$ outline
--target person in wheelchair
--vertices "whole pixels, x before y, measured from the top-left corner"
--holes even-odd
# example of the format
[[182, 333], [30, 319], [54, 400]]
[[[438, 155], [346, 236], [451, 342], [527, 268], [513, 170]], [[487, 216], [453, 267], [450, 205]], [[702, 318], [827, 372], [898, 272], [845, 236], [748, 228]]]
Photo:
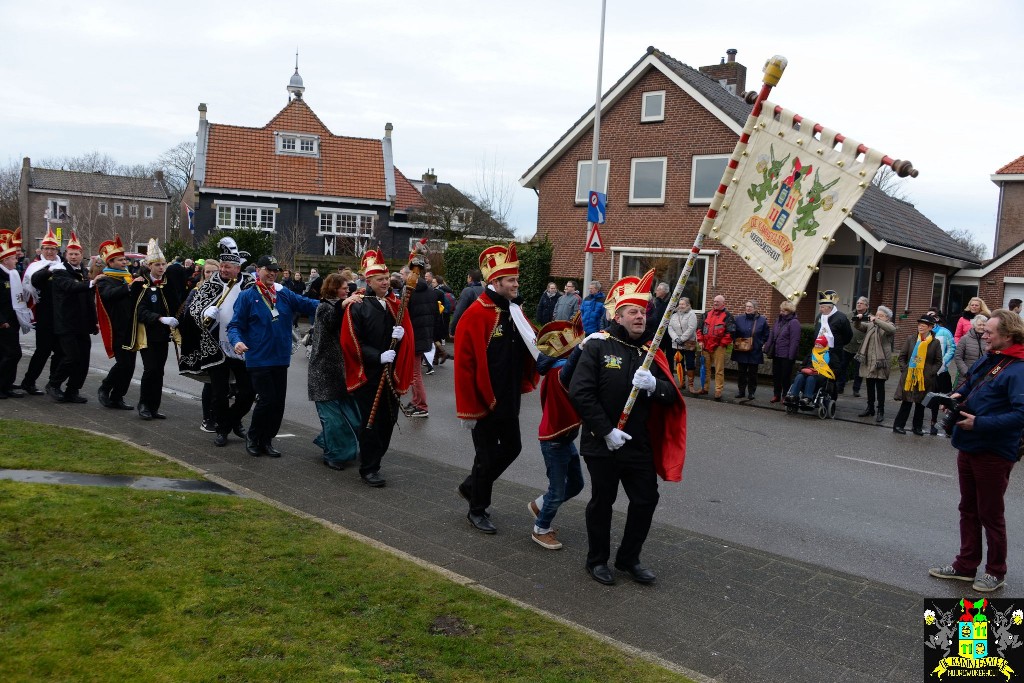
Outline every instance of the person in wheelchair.
[[819, 335], [815, 342], [810, 356], [805, 360], [801, 369], [794, 380], [785, 398], [786, 406], [794, 406], [809, 409], [813, 406], [815, 396], [818, 389], [829, 385], [829, 381], [835, 379], [835, 373], [829, 365], [830, 356], [827, 338], [823, 335]]

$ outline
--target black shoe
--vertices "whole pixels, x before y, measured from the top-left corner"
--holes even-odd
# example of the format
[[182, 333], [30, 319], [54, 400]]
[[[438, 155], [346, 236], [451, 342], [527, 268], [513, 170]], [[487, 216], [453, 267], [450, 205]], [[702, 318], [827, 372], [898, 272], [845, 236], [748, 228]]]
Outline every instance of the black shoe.
[[154, 419], [162, 420], [167, 419], [166, 415], [154, 410], [150, 410], [151, 414]]
[[734, 398], [740, 400], [745, 399], [746, 395], [746, 391], [739, 391], [735, 396]]
[[262, 446], [262, 453], [268, 456], [268, 457], [277, 458], [281, 457], [282, 453], [272, 446], [272, 441], [268, 439]]
[[913, 433], [914, 434], [920, 436], [924, 436], [925, 433], [924, 433], [923, 429], [917, 428], [912, 429]]
[[237, 423], [232, 429], [232, 431], [239, 439], [246, 439], [246, 433], [241, 423]]
[[875, 420], [876, 424], [881, 423], [884, 419], [884, 411], [880, 408], [875, 415]]
[[467, 518], [471, 525], [480, 531], [486, 534], [495, 534], [497, 529], [486, 515], [479, 515], [469, 512]]
[[646, 584], [653, 584], [656, 580], [656, 576], [651, 570], [646, 568], [639, 564], [632, 565], [628, 565], [616, 562], [614, 566], [619, 570], [628, 573], [637, 583]]
[[874, 416], [875, 414], [873, 407], [868, 407], [866, 410], [858, 414], [858, 417], [861, 417]]
[[70, 403], [83, 404], [88, 402], [87, 398], [81, 395], [76, 391], [72, 392], [70, 391], [66, 391], [62, 393], [61, 403]]
[[606, 564], [600, 564], [592, 566], [587, 566], [586, 570], [591, 577], [596, 581], [604, 585], [614, 585], [616, 581], [612, 572]]
[[251, 456], [258, 457], [263, 453], [258, 443], [253, 439], [247, 437], [246, 442], [246, 452]]
[[228, 435], [224, 434], [218, 433], [214, 440], [214, 445], [217, 447], [223, 447], [227, 445], [228, 441]]
[[904, 427], [898, 427], [894, 425], [892, 429], [894, 433], [904, 435], [907, 433]]
[[368, 486], [375, 488], [380, 488], [386, 486], [386, 479], [379, 474], [379, 472], [371, 472], [365, 475], [361, 475], [362, 482]]
[[934, 436], [938, 436], [939, 433], [937, 428], [935, 424], [932, 424], [930, 430], [930, 435]]
[[97, 392], [98, 399], [100, 403], [103, 407], [111, 407], [111, 401], [109, 393], [109, 389], [105, 389], [101, 386]]
[[121, 398], [116, 399], [110, 398], [108, 407], [115, 409], [126, 410], [134, 410], [135, 407], [127, 403]]
[[45, 393], [58, 402], [65, 402], [65, 393], [57, 386], [48, 383], [45, 387]]
[[39, 389], [34, 383], [28, 384], [23, 383], [20, 386], [21, 390], [22, 390], [27, 394], [35, 396], [39, 395], [43, 395], [45, 392]]
[[856, 390], [854, 390], [852, 395], [854, 396], [852, 397], [858, 398], [861, 396], [860, 391]]
[[327, 467], [333, 470], [340, 471], [345, 469], [345, 462], [335, 462], [330, 460], [326, 458], [323, 458], [323, 464]]
[[755, 393], [753, 392], [749, 392], [747, 398], [752, 401], [753, 400], [755, 399]]
[[148, 421], [153, 419], [154, 417], [151, 411], [142, 404], [139, 404], [138, 409], [139, 416], [144, 420]]
[[7, 398], [23, 398], [26, 396], [25, 392], [17, 390], [18, 389], [11, 388], [4, 392]]

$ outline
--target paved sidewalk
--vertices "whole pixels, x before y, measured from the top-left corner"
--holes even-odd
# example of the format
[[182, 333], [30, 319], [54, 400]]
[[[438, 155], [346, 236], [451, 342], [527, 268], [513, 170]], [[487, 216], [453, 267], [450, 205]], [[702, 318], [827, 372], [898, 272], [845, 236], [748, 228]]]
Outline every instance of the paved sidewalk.
[[[198, 430], [199, 402], [166, 395], [162, 407], [169, 420], [144, 422], [134, 414], [103, 410], [93, 398], [85, 405], [57, 405], [46, 396], [5, 401], [0, 410], [4, 417], [75, 426], [115, 435], [160, 451], [294, 508], [342, 526], [468, 578], [485, 587], [527, 603], [718, 681], [918, 681], [922, 667], [922, 596], [867, 580], [722, 542], [671, 526], [655, 525], [645, 546], [644, 562], [658, 573], [657, 586], [640, 586], [617, 572], [618, 586], [602, 587], [583, 572], [586, 543], [584, 501], [572, 500], [563, 507], [556, 520], [564, 550], [545, 550], [530, 540], [532, 518], [525, 506], [539, 491], [500, 480], [496, 486], [492, 512], [500, 533], [492, 537], [478, 533], [465, 521], [466, 506], [455, 490], [466, 471], [402, 452], [389, 453], [384, 462], [387, 488], [371, 489], [362, 484], [354, 467], [339, 473], [322, 466], [312, 429], [286, 422], [281, 432], [295, 434], [275, 442], [285, 454], [280, 460], [247, 456], [243, 442], [233, 437], [226, 448], [214, 448], [211, 436]], [[622, 518], [617, 512], [613, 535], [621, 532]]]

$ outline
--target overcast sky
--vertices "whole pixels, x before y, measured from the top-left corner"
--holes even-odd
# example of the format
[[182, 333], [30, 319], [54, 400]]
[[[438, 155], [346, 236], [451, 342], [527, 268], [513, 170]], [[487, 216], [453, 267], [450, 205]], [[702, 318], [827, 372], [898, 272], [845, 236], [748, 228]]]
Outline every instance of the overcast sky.
[[[101, 0], [70, 2], [0, 0], [0, 79], [6, 90], [0, 104], [0, 162], [102, 151], [125, 164], [149, 162], [180, 141], [194, 140], [200, 102], [208, 103], [211, 122], [260, 127], [285, 105], [296, 47], [308, 102], [334, 134], [380, 138], [386, 122], [394, 123], [395, 164], [413, 179], [433, 167], [440, 179], [474, 193], [483, 169], [497, 169], [514, 188], [513, 228], [526, 237], [536, 230], [536, 198], [517, 179], [594, 103], [601, 2], [576, 0], [502, 3], [458, 0], [408, 1], [177, 2], [163, 4]], [[693, 67], [716, 63], [733, 47], [748, 70], [748, 89], [757, 87], [765, 58], [777, 53], [789, 58], [789, 67], [773, 95], [774, 101], [893, 156], [912, 160], [922, 174], [906, 186], [913, 203], [942, 228], [971, 228], [982, 242], [992, 245], [998, 192], [989, 175], [1024, 152], [1024, 140], [1019, 133], [1024, 112], [1024, 2], [1004, 1], [893, 0], [811, 4], [608, 0], [603, 87], [605, 91], [653, 45]], [[819, 13], [799, 9], [821, 6]]]

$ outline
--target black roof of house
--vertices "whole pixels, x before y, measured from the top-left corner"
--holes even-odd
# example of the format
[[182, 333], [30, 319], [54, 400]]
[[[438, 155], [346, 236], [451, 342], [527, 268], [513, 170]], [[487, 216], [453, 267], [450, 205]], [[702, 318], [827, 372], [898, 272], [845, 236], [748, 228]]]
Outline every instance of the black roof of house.
[[97, 172], [82, 172], [32, 167], [30, 171], [30, 179], [29, 184], [31, 189], [59, 192], [72, 192], [77, 194], [135, 198], [168, 201], [169, 197], [167, 190], [155, 177], [144, 178], [110, 175]]

